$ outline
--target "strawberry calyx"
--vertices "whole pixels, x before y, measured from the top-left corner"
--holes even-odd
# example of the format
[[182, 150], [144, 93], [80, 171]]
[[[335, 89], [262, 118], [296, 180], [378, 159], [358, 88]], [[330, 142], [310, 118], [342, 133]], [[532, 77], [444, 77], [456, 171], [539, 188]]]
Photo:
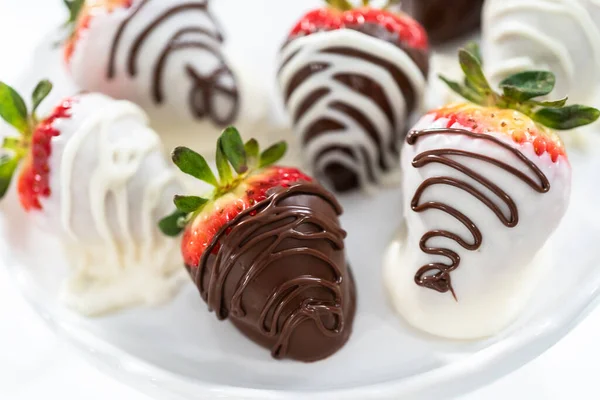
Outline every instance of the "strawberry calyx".
[[85, 4], [86, 0], [62, 0], [69, 13], [68, 20], [62, 25], [66, 28], [69, 29], [72, 34], [74, 32], [76, 23], [83, 8]]
[[66, 44], [65, 49], [65, 59], [68, 61], [71, 57], [74, 50], [74, 46], [76, 39], [76, 34], [81, 14], [87, 0], [63, 0], [63, 2], [68, 11], [68, 19], [62, 26], [66, 33], [64, 38], [57, 43], [57, 47], [63, 42]]
[[[271, 166], [283, 157], [287, 149], [287, 144], [283, 141], [275, 144], [261, 152], [257, 140], [251, 139], [245, 143], [235, 127], [230, 127], [225, 129], [217, 141], [216, 152], [216, 163], [218, 174], [218, 179], [214, 174], [204, 157], [187, 147], [177, 147], [172, 154], [172, 159], [175, 165], [183, 172], [213, 186], [212, 192], [207, 197], [175, 195], [174, 200], [176, 211], [159, 221], [159, 227], [166, 236], [177, 236], [183, 231], [190, 221], [194, 220], [207, 206], [214, 206], [219, 200], [231, 195], [234, 198], [242, 192], [251, 204], [260, 201], [270, 187], [264, 171], [271, 172], [279, 177], [283, 175], [276, 168]], [[259, 181], [258, 191], [264, 186], [264, 192], [256, 193], [254, 186], [248, 185], [254, 180]], [[292, 181], [298, 177], [283, 177]], [[246, 187], [253, 188], [245, 191]]]
[[52, 84], [47, 80], [42, 80], [35, 88], [31, 96], [32, 106], [30, 112], [25, 102], [18, 92], [8, 85], [0, 81], [0, 117], [7, 123], [15, 128], [19, 135], [15, 136], [6, 137], [2, 144], [3, 153], [0, 157], [0, 199], [4, 197], [9, 188], [14, 174], [21, 161], [31, 153], [32, 143], [38, 127], [40, 123], [36, 113], [39, 106], [52, 90]]
[[[324, 0], [330, 8], [340, 11], [347, 11], [352, 10], [356, 8], [349, 0]], [[396, 5], [401, 3], [401, 0], [388, 0], [385, 6], [380, 9], [387, 10]], [[371, 0], [361, 0], [360, 5], [363, 7], [371, 7]]]
[[[348, 0], [325, 0], [325, 3], [331, 8], [335, 10], [342, 11], [349, 11], [358, 8]], [[386, 4], [380, 10], [388, 10], [392, 7], [402, 2], [402, 0], [388, 0]], [[371, 0], [361, 0], [360, 5], [362, 7], [371, 7]]]
[[470, 102], [486, 107], [495, 107], [501, 109], [510, 109], [518, 111], [542, 126], [557, 130], [568, 130], [593, 123], [600, 117], [600, 111], [595, 108], [582, 105], [566, 105], [568, 98], [550, 101], [539, 99], [539, 97], [548, 95], [553, 91], [555, 84], [555, 75], [549, 71], [526, 71], [517, 73], [506, 78], [499, 84], [502, 94], [493, 90], [483, 72], [482, 61], [478, 46], [474, 43], [459, 51], [459, 63], [465, 75], [464, 83], [455, 82], [441, 75], [439, 77], [454, 91]]

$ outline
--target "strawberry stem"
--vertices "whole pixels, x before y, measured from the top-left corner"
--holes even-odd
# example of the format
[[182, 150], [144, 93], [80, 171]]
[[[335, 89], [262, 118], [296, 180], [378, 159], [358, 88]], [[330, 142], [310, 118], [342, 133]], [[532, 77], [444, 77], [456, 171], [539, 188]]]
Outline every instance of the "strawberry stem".
[[348, 0], [325, 0], [328, 5], [332, 8], [339, 11], [349, 11], [355, 8], [354, 7]]

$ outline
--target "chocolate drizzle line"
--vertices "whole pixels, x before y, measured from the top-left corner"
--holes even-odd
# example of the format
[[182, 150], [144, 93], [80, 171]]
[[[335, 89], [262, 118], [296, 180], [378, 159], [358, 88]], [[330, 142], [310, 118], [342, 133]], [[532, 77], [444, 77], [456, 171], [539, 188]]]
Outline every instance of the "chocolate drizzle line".
[[[230, 313], [237, 318], [245, 317], [246, 312], [242, 303], [242, 298], [249, 285], [276, 262], [291, 256], [303, 255], [318, 259], [329, 267], [334, 277], [332, 281], [315, 276], [305, 275], [294, 277], [274, 288], [260, 313], [259, 330], [263, 335], [277, 338], [272, 349], [273, 358], [282, 358], [286, 356], [290, 339], [296, 327], [307, 320], [312, 320], [323, 335], [329, 337], [338, 336], [344, 329], [343, 298], [342, 283], [343, 279], [340, 267], [329, 256], [310, 246], [311, 241], [325, 240], [338, 250], [343, 250], [346, 233], [339, 226], [337, 221], [321, 213], [316, 213], [310, 208], [299, 205], [279, 205], [282, 201], [296, 195], [311, 195], [321, 197], [334, 208], [337, 215], [341, 214], [341, 207], [334, 197], [317, 184], [299, 183], [287, 188], [278, 188], [265, 200], [244, 211], [220, 229], [202, 255], [198, 268], [192, 268], [191, 273], [202, 297], [221, 320], [226, 319]], [[234, 268], [241, 268], [240, 259], [252, 249], [267, 243], [266, 250], [260, 252], [247, 266], [237, 284], [229, 302], [225, 304], [225, 282]], [[330, 300], [307, 298], [280, 323], [280, 317], [302, 293], [315, 287], [324, 289], [332, 295]], [[278, 250], [278, 246], [285, 240], [290, 238], [304, 242], [304, 246]], [[318, 228], [317, 232], [307, 233], [297, 229], [303, 224], [310, 224]], [[217, 250], [211, 274], [207, 274], [209, 257]], [[335, 321], [333, 328], [325, 326], [323, 320], [324, 316], [331, 316]], [[259, 231], [266, 226], [273, 227], [267, 231]]]
[[477, 172], [456, 160], [456, 157], [463, 157], [479, 160], [501, 168], [525, 183], [538, 193], [547, 193], [550, 189], [549, 180], [541, 170], [528, 158], [522, 152], [499, 139], [487, 134], [474, 133], [463, 129], [445, 128], [410, 131], [406, 140], [408, 145], [414, 145], [420, 137], [432, 135], [461, 135], [490, 142], [510, 152], [537, 177], [537, 181], [519, 170], [500, 160], [476, 153], [455, 149], [441, 149], [426, 151], [417, 155], [412, 162], [413, 168], [420, 168], [432, 163], [442, 164], [460, 172], [477, 182], [489, 190], [508, 207], [509, 215], [505, 215], [500, 206], [491, 199], [486, 194], [467, 182], [453, 177], [435, 177], [427, 179], [418, 187], [411, 202], [412, 210], [419, 213], [432, 209], [437, 209], [454, 217], [468, 229], [474, 239], [471, 243], [452, 232], [441, 230], [432, 230], [424, 234], [420, 241], [420, 249], [427, 254], [445, 256], [451, 261], [450, 265], [442, 263], [432, 263], [422, 266], [415, 275], [415, 284], [444, 293], [450, 291], [455, 299], [458, 299], [452, 285], [450, 273], [458, 268], [461, 260], [460, 255], [449, 249], [430, 247], [426, 244], [431, 238], [444, 237], [455, 241], [462, 247], [470, 251], [474, 251], [480, 248], [483, 238], [480, 230], [469, 217], [447, 204], [437, 201], [431, 201], [419, 205], [423, 193], [433, 185], [449, 185], [469, 193], [488, 207], [507, 228], [516, 227], [519, 221], [518, 208], [513, 199], [499, 186]]
[[[204, 76], [197, 72], [190, 64], [186, 64], [186, 70], [193, 84], [189, 97], [189, 107], [195, 117], [200, 119], [209, 116], [216, 125], [224, 126], [233, 123], [239, 111], [239, 94], [235, 84], [230, 88], [224, 87], [220, 79], [225, 77], [235, 82], [235, 78], [227, 66], [221, 54], [215, 47], [201, 41], [197, 38], [184, 40], [185, 35], [196, 34], [219, 43], [223, 42], [222, 34], [212, 32], [204, 28], [191, 26], [192, 27], [183, 27], [172, 36], [158, 58], [153, 70], [152, 93], [153, 99], [156, 104], [162, 104], [164, 100], [163, 81], [164, 69], [171, 54], [180, 50], [191, 49], [197, 49], [208, 51], [218, 59], [221, 65], [217, 70], [208, 76]], [[208, 2], [202, 3], [186, 3], [170, 8], [156, 18], [140, 33], [135, 38], [127, 58], [127, 72], [130, 77], [137, 77], [139, 53], [144, 43], [157, 27], [172, 17], [187, 11], [200, 11], [208, 14]], [[107, 72], [107, 79], [114, 79], [116, 75], [116, 56], [124, 33], [128, 25], [151, 0], [140, 0], [138, 5], [122, 23], [117, 30], [111, 48]], [[216, 92], [232, 100], [233, 106], [231, 112], [224, 116], [219, 115], [212, 106]], [[202, 96], [197, 96], [199, 91], [203, 92]]]
[[[381, 171], [385, 173], [395, 168], [399, 158], [399, 149], [406, 133], [405, 118], [412, 113], [418, 102], [418, 93], [402, 66], [382, 57], [366, 52], [350, 44], [342, 46], [330, 46], [318, 50], [319, 54], [336, 56], [336, 58], [356, 59], [385, 70], [394, 81], [395, 88], [385, 88], [373, 77], [368, 75], [366, 71], [341, 71], [330, 78], [373, 102], [387, 118], [391, 130], [386, 138], [377, 128], [376, 122], [365, 112], [342, 100], [333, 100], [327, 103], [328, 110], [335, 110], [337, 115], [343, 115], [356, 124], [364, 136], [364, 141], [349, 143], [344, 147], [355, 160], [357, 165], [354, 169], [334, 160], [322, 166], [318, 172], [327, 177], [338, 191], [346, 191], [366, 183], [359, 180], [359, 172], [368, 181], [376, 183], [379, 179], [374, 170], [374, 165], [378, 165]], [[394, 45], [398, 50], [407, 54], [412, 62], [426, 79], [428, 72], [429, 55], [427, 50], [409, 48], [398, 36], [389, 32], [382, 26], [367, 23], [358, 25], [351, 25], [346, 28]], [[344, 141], [344, 134], [349, 128], [347, 122], [333, 114], [316, 116], [305, 130], [302, 145], [307, 146], [325, 135], [340, 134], [340, 141]], [[291, 98], [303, 84], [317, 74], [324, 73], [333, 66], [326, 62], [312, 61], [296, 71], [283, 88], [285, 104], [289, 104]], [[326, 85], [317, 87], [304, 95], [294, 112], [293, 119], [295, 125], [318, 104], [322, 104], [323, 98], [331, 92], [331, 87]], [[405, 114], [397, 117], [388, 90], [393, 90], [402, 95], [406, 103]], [[279, 75], [302, 51], [298, 49], [283, 60], [279, 70]], [[321, 150], [313, 160], [317, 165], [326, 154], [339, 152], [341, 148], [328, 148], [327, 151]], [[292, 37], [284, 44], [284, 48], [300, 37]], [[373, 146], [376, 150], [375, 154], [371, 154], [367, 146]]]

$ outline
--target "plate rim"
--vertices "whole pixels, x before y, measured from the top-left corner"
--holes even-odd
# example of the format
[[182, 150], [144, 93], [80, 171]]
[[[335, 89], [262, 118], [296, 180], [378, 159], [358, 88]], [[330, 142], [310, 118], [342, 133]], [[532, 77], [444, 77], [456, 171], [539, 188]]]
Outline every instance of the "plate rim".
[[[211, 383], [180, 375], [132, 355], [112, 344], [81, 328], [63, 324], [37, 300], [35, 287], [22, 284], [19, 275], [19, 264], [10, 262], [10, 251], [3, 245], [2, 263], [24, 298], [57, 337], [65, 342], [101, 371], [123, 383], [151, 396], [161, 392], [169, 397], [176, 393], [177, 399], [186, 400], [191, 399], [198, 400], [221, 398], [231, 400], [294, 400], [317, 399], [358, 400], [407, 399], [427, 399], [434, 394], [441, 399], [468, 393], [486, 385], [518, 369], [536, 358], [557, 343], [586, 317], [600, 302], [600, 274], [579, 290], [553, 321], [538, 321], [530, 325], [517, 336], [501, 340], [459, 361], [416, 375], [399, 380], [390, 380], [383, 382], [340, 389], [305, 391], [291, 391], [240, 387]], [[197, 394], [190, 398], [188, 392], [165, 390], [161, 387], [173, 388], [179, 386]], [[516, 362], [512, 361], [512, 356], [528, 347], [525, 357], [521, 356]], [[432, 381], [436, 382], [435, 388], [427, 384]], [[438, 393], [438, 389], [441, 385], [444, 391]]]

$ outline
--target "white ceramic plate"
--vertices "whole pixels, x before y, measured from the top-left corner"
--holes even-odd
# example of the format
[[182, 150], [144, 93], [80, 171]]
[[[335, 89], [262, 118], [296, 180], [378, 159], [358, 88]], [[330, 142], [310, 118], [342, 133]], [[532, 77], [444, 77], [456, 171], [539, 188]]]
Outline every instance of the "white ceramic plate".
[[[57, 295], [66, 271], [65, 258], [54, 238], [33, 228], [12, 197], [2, 204], [0, 220], [0, 260], [12, 273], [18, 286], [40, 314], [57, 333], [82, 351], [95, 364], [124, 382], [160, 399], [190, 400], [223, 398], [228, 399], [442, 399], [465, 393], [490, 382], [530, 361], [555, 343], [579, 322], [596, 303], [600, 289], [600, 247], [596, 243], [600, 236], [599, 189], [594, 186], [600, 166], [600, 139], [591, 137], [584, 150], [572, 149], [571, 154], [574, 176], [572, 204], [565, 219], [551, 241], [554, 258], [521, 318], [500, 334], [488, 340], [473, 342], [445, 341], [414, 332], [395, 316], [387, 301], [381, 278], [382, 255], [400, 222], [400, 193], [396, 190], [385, 191], [372, 198], [356, 195], [341, 198], [345, 211], [342, 222], [349, 235], [347, 242], [348, 255], [357, 281], [359, 301], [353, 336], [345, 347], [329, 359], [312, 364], [273, 360], [267, 351], [253, 344], [227, 322], [220, 322], [211, 314], [190, 282], [172, 303], [157, 309], [136, 309], [100, 319], [84, 319], [62, 307]], [[243, 31], [276, 39], [262, 47], [253, 61], [269, 82], [274, 70], [274, 55], [285, 31], [303, 10], [315, 5], [319, 1], [285, 2], [270, 0], [247, 2], [220, 0], [217, 11], [223, 14], [232, 5], [238, 8], [225, 25], [230, 31], [229, 36], [233, 41]], [[22, 87], [30, 87], [39, 76], [51, 74], [60, 91], [61, 70], [58, 57], [39, 52], [48, 69], [30, 72], [24, 79]], [[282, 16], [271, 24], [253, 29], [251, 23], [265, 13]]]
[[219, 322], [209, 313], [191, 283], [171, 304], [157, 309], [136, 309], [100, 319], [85, 319], [65, 310], [57, 300], [57, 293], [65, 271], [65, 261], [54, 239], [27, 224], [27, 217], [11, 200], [3, 205], [0, 233], [4, 239], [1, 250], [2, 261], [14, 275], [19, 287], [48, 323], [61, 335], [87, 354], [93, 362], [125, 382], [161, 399], [215, 399], [217, 395], [227, 399], [379, 399], [390, 398], [415, 399], [446, 398], [467, 392], [490, 382], [530, 361], [555, 343], [579, 322], [596, 303], [600, 285], [600, 248], [596, 243], [600, 235], [600, 215], [596, 207], [600, 198], [599, 190], [590, 185], [600, 167], [600, 152], [596, 150], [587, 154], [576, 151], [571, 154], [575, 178], [572, 204], [564, 221], [552, 239], [553, 252], [556, 256], [521, 319], [493, 339], [475, 342], [457, 342], [440, 340], [414, 332], [395, 316], [388, 305], [381, 281], [381, 256], [400, 219], [398, 213], [400, 197], [398, 191], [389, 191], [368, 200], [359, 196], [341, 198], [346, 210], [342, 221], [349, 234], [347, 248], [358, 286], [359, 302], [353, 335], [347, 345], [338, 353], [325, 361], [309, 364], [272, 360], [268, 352], [250, 342], [227, 322]]

